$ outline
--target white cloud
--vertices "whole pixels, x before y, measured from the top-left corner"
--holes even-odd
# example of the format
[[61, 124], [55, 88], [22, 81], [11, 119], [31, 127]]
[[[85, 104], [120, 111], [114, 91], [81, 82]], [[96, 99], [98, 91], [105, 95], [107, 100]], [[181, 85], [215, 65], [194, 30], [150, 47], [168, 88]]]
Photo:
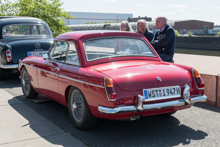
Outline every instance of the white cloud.
[[142, 4], [137, 4], [138, 7], [144, 7], [144, 5]]
[[199, 19], [199, 16], [201, 15], [195, 14], [183, 14], [183, 16], [182, 14], [183, 18], [188, 19]]
[[173, 11], [169, 11], [171, 12], [158, 12], [159, 16], [166, 16], [175, 15], [177, 13]]
[[[147, 7], [152, 8], [154, 6], [151, 4], [147, 4], [146, 8]], [[155, 4], [155, 6], [156, 6], [156, 5]]]
[[176, 11], [180, 12], [184, 12], [186, 10], [184, 9], [179, 9]]
[[170, 8], [182, 9], [188, 7], [186, 5], [182, 4], [170, 4], [169, 7]]
[[201, 10], [201, 8], [195, 7], [194, 10]]
[[218, 9], [220, 9], [220, 7], [215, 7]]
[[107, 0], [107, 2], [112, 3], [118, 1], [116, 0]]

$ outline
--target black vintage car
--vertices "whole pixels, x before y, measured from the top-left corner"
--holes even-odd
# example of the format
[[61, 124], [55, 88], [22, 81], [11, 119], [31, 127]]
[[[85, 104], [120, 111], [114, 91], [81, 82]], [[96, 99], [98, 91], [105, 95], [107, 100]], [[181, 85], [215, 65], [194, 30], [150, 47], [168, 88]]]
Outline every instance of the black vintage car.
[[14, 73], [18, 72], [19, 61], [28, 56], [42, 56], [42, 54], [48, 51], [53, 42], [53, 37], [51, 33], [50, 29], [46, 22], [43, 21], [39, 19], [31, 17], [18, 17], [14, 16], [10, 17], [6, 16], [4, 17], [0, 17], [0, 80], [4, 80], [5, 79], [7, 74]]

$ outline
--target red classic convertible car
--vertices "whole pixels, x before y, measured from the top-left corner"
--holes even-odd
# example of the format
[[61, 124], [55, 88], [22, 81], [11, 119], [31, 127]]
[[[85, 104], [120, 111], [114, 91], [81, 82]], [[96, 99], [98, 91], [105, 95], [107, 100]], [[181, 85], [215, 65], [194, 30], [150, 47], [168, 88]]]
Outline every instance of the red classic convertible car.
[[94, 127], [98, 118], [113, 119], [127, 119], [134, 120], [144, 116], [160, 114], [172, 114], [178, 110], [189, 108], [196, 102], [205, 102], [207, 97], [204, 94], [204, 84], [197, 70], [191, 67], [165, 62], [163, 62], [156, 52], [146, 39], [140, 34], [128, 32], [116, 31], [81, 31], [62, 34], [55, 38], [54, 42], [49, 51], [41, 57], [28, 57], [22, 60], [20, 64], [21, 78], [22, 89], [25, 97], [30, 99], [35, 98], [40, 94], [68, 107], [71, 119], [76, 127], [83, 130]]

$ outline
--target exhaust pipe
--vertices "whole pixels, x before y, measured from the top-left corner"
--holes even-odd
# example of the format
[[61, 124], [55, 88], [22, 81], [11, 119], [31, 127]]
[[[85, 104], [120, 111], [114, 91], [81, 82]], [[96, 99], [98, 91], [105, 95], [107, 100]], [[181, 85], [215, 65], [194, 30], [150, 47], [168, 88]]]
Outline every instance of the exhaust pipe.
[[140, 119], [140, 115], [134, 115], [130, 118], [130, 122], [131, 121], [135, 120]]

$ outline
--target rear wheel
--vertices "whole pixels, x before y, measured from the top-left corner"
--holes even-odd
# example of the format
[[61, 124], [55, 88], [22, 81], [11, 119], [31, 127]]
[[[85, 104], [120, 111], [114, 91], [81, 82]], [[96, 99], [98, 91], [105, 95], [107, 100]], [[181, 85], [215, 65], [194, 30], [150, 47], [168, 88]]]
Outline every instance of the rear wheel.
[[23, 93], [25, 97], [25, 98], [32, 99], [36, 98], [38, 95], [37, 91], [36, 93], [32, 86], [30, 81], [28, 73], [25, 67], [23, 67], [21, 73], [21, 85]]
[[5, 78], [5, 70], [1, 68], [0, 69], [0, 80], [4, 80]]
[[68, 107], [71, 119], [76, 128], [83, 130], [91, 129], [91, 128], [95, 127], [97, 120], [97, 118], [92, 115], [89, 108], [84, 96], [81, 91], [72, 87], [69, 92], [68, 97]]

